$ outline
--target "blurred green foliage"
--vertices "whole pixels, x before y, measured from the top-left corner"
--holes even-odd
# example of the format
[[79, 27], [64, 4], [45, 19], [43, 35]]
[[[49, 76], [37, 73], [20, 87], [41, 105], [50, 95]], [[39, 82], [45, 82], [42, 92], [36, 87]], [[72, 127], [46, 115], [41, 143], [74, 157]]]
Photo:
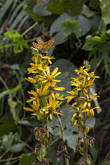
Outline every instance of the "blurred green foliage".
[[10, 31], [4, 33], [4, 36], [6, 36], [8, 40], [9, 38], [13, 43], [10, 44], [13, 45], [14, 43], [13, 50], [15, 54], [20, 53], [25, 49], [23, 48], [28, 48], [28, 45], [26, 41], [25, 41], [20, 33], [14, 30], [10, 30]]

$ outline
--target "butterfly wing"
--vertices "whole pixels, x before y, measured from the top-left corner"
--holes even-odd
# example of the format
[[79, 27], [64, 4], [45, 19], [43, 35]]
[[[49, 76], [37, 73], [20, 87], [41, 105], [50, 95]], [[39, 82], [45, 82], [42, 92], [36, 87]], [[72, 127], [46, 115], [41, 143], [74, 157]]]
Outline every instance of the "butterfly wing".
[[36, 40], [38, 44], [43, 45], [44, 43], [44, 42], [41, 37], [38, 37]]
[[47, 52], [51, 47], [54, 43], [55, 42], [55, 38], [52, 38], [52, 39], [44, 43], [43, 49]]
[[39, 50], [42, 50], [44, 43], [42, 39], [40, 38], [42, 37], [39, 37], [36, 39], [37, 43], [35, 42], [33, 42], [33, 46]]
[[53, 38], [50, 40], [46, 42], [45, 42], [40, 38], [42, 37], [38, 37], [36, 41], [37, 41], [37, 43], [33, 42], [33, 46], [39, 50], [43, 53], [47, 53], [50, 48], [54, 43], [55, 42], [55, 38]]
[[55, 38], [50, 39], [52, 40], [47, 41], [47, 47], [49, 50], [54, 43], [55, 41]]

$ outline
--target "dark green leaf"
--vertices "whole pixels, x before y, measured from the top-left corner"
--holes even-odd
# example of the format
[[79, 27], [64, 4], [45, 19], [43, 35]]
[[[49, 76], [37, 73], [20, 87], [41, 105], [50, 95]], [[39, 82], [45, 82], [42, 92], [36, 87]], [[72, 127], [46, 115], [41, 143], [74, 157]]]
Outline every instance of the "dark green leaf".
[[[77, 143], [78, 144], [78, 138], [80, 138], [84, 136], [81, 134], [78, 133], [76, 135], [74, 133], [72, 133], [72, 129], [71, 130], [66, 130], [64, 131], [64, 136], [67, 141], [67, 143], [69, 148], [73, 149], [75, 151]], [[74, 126], [73, 126], [74, 127]], [[74, 129], [74, 128], [73, 129]]]
[[[72, 63], [67, 60], [63, 59], [60, 59], [58, 60], [53, 64], [51, 68], [52, 70], [56, 67], [58, 67], [60, 72], [62, 73], [59, 77], [58, 75], [58, 79], [59, 79], [62, 81], [58, 83], [58, 86], [65, 87], [65, 90], [69, 91], [70, 90], [71, 90], [70, 82], [71, 80], [71, 76], [74, 75], [74, 70], [76, 67], [76, 66], [72, 64]], [[67, 95], [66, 91], [64, 91], [60, 92], [66, 96]]]
[[[11, 119], [10, 119], [8, 115], [4, 115], [0, 120], [0, 137], [4, 135], [9, 133], [10, 131], [14, 129], [15, 125], [14, 121]], [[7, 122], [6, 123], [6, 121], [7, 121]]]
[[93, 0], [89, 2], [89, 7], [95, 9], [97, 9], [98, 8], [100, 4], [99, 0]]
[[25, 15], [26, 17], [26, 12], [23, 8], [20, 12], [20, 14], [19, 12], [16, 18], [11, 25], [9, 29], [10, 30], [15, 29], [18, 24], [24, 17]]
[[48, 5], [48, 10], [55, 14], [60, 14], [64, 12], [68, 12], [72, 14], [72, 15], [76, 15], [80, 14], [80, 13], [82, 9], [82, 7], [85, 2], [85, 0], [76, 0], [78, 1], [74, 0], [67, 0], [69, 1], [65, 0], [49, 0]]
[[90, 20], [82, 15], [79, 16], [75, 19], [79, 21], [79, 26], [81, 30], [81, 36], [83, 36], [89, 32], [91, 28], [91, 24]]
[[65, 21], [66, 23], [67, 18], [68, 19], [72, 21], [79, 21], [79, 26], [81, 30], [81, 36], [85, 35], [87, 32], [88, 34], [88, 32], [91, 28], [91, 24], [90, 20], [89, 20], [83, 16], [81, 15], [76, 17], [68, 16], [70, 15], [63, 13], [65, 14], [63, 14], [56, 19], [51, 26], [50, 30], [50, 34], [53, 35], [54, 33], [62, 31], [63, 32], [64, 31], [61, 27], [61, 26]]
[[19, 165], [31, 165], [36, 161], [34, 155], [32, 154], [22, 154]]
[[53, 34], [62, 30], [61, 25], [62, 23], [66, 21], [66, 19], [71, 19], [71, 21], [73, 17], [72, 17], [65, 13], [64, 13], [56, 19], [51, 26], [50, 30], [50, 34], [53, 35]]
[[2, 20], [2, 19], [5, 15], [11, 5], [12, 5], [13, 1], [14, 0], [7, 0], [6, 2], [1, 9], [0, 16], [0, 20]]
[[110, 76], [110, 58], [109, 54], [105, 54], [104, 52], [103, 56], [104, 60], [104, 63], [105, 69], [108, 75]]
[[36, 5], [33, 9], [34, 13], [40, 16], [40, 17], [43, 16], [47, 16], [51, 15], [51, 11], [50, 13], [46, 8], [47, 3], [41, 2], [40, 3]]

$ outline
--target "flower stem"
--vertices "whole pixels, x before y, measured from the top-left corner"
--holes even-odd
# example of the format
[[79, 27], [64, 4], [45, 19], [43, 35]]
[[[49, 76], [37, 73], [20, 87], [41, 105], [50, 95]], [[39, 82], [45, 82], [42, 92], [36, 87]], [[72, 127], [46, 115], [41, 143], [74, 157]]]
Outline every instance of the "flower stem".
[[[64, 130], [61, 119], [60, 118], [57, 113], [57, 118], [59, 123], [61, 134], [62, 139], [64, 143], [64, 148], [66, 153], [69, 153], [67, 151], [67, 147], [65, 143], [64, 132]], [[67, 155], [64, 156], [65, 161], [65, 165], [69, 165], [69, 159]]]

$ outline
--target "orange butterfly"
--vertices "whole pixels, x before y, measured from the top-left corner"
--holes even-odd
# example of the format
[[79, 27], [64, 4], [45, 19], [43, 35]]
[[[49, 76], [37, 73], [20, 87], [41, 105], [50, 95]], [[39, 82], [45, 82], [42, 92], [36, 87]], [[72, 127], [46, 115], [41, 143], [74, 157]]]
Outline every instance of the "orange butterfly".
[[33, 46], [38, 49], [41, 53], [48, 53], [48, 51], [54, 43], [55, 42], [55, 38], [53, 38], [50, 40], [46, 42], [45, 42], [40, 38], [42, 37], [38, 37], [36, 41], [38, 42], [36, 43], [37, 42], [33, 42]]

